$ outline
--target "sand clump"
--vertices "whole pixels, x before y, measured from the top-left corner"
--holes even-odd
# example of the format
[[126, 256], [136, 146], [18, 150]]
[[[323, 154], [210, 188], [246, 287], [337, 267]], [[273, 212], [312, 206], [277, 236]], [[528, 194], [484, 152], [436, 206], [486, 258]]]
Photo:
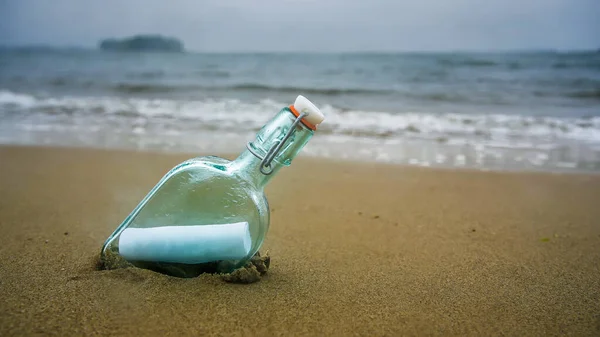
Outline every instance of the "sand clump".
[[270, 256], [268, 252], [262, 257], [258, 251], [254, 256], [246, 265], [242, 267], [237, 269], [230, 273], [222, 275], [222, 279], [227, 282], [234, 283], [238, 283], [247, 284], [257, 282], [261, 280], [262, 276], [266, 274], [270, 266]]
[[133, 267], [134, 266], [118, 254], [109, 249], [101, 255], [100, 260], [98, 265], [99, 269], [108, 270], [127, 268]]

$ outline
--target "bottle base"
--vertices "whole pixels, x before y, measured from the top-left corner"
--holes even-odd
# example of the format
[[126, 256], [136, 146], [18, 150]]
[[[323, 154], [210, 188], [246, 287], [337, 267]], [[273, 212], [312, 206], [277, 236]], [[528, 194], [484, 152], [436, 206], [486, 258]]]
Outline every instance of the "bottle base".
[[[101, 255], [100, 260], [100, 269], [106, 270], [110, 270], [136, 267], [150, 270], [167, 275], [182, 278], [194, 278], [206, 273], [211, 274], [227, 274], [224, 280], [229, 282], [240, 283], [249, 283], [256, 282], [260, 277], [266, 273], [270, 265], [270, 257], [268, 253], [262, 257], [259, 251], [249, 261], [242, 265], [236, 264], [236, 261], [219, 261], [197, 264], [172, 263], [141, 261], [128, 261], [118, 254], [107, 248]], [[251, 274], [250, 278], [247, 274]]]

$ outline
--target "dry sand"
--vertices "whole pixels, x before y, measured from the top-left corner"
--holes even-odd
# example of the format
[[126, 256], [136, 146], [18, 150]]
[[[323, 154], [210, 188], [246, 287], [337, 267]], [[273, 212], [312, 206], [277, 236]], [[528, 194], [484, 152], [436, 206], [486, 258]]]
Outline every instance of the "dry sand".
[[0, 160], [0, 336], [49, 335], [365, 335], [600, 335], [600, 176], [520, 173], [494, 173], [425, 169], [337, 162], [301, 158], [280, 173], [266, 190], [272, 206], [272, 223], [265, 245], [272, 255], [271, 268], [263, 281], [248, 285], [230, 284], [211, 274], [192, 279], [177, 279], [141, 269], [95, 271], [95, 260], [105, 239], [167, 170], [189, 156], [79, 149], [1, 147]]

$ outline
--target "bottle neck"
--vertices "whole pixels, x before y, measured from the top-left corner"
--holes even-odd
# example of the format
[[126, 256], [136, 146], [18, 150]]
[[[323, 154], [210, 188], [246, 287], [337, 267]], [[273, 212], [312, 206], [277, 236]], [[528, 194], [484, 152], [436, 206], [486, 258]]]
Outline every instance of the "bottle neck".
[[259, 171], [263, 161], [248, 150], [244, 150], [232, 163], [232, 168], [241, 174], [255, 186], [262, 189], [280, 169], [283, 165], [276, 163], [274, 163], [272, 174], [266, 175]]
[[[266, 124], [262, 128], [257, 134], [255, 140], [249, 143], [248, 146], [252, 151], [247, 149], [236, 159], [232, 163], [232, 168], [251, 182], [257, 187], [262, 189], [283, 166], [289, 166], [294, 158], [312, 137], [313, 131], [308, 128], [301, 123], [299, 123], [291, 130], [296, 118], [288, 108], [284, 108]], [[275, 155], [269, 166], [260, 170], [263, 165], [263, 160], [269, 151], [282, 141], [286, 135], [291, 132], [292, 133], [280, 149]], [[263, 172], [271, 172], [267, 175]]]

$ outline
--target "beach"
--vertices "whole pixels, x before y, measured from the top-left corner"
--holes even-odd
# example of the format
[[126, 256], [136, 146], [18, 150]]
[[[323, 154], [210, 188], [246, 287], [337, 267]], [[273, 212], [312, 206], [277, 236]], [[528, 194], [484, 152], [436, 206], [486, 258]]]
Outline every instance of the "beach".
[[468, 169], [443, 169], [301, 157], [275, 177], [266, 190], [271, 207], [271, 226], [262, 250], [271, 254], [271, 269], [260, 282], [247, 285], [225, 283], [217, 274], [183, 280], [136, 268], [106, 271], [97, 269], [97, 260], [104, 241], [171, 166], [196, 155], [77, 148], [1, 146], [0, 151], [0, 283], [0, 336], [56, 335], [178, 335], [201, 336], [224, 335], [351, 335], [374, 336], [427, 335], [557, 335], [598, 336], [600, 331], [600, 176], [596, 174], [486, 172]]

